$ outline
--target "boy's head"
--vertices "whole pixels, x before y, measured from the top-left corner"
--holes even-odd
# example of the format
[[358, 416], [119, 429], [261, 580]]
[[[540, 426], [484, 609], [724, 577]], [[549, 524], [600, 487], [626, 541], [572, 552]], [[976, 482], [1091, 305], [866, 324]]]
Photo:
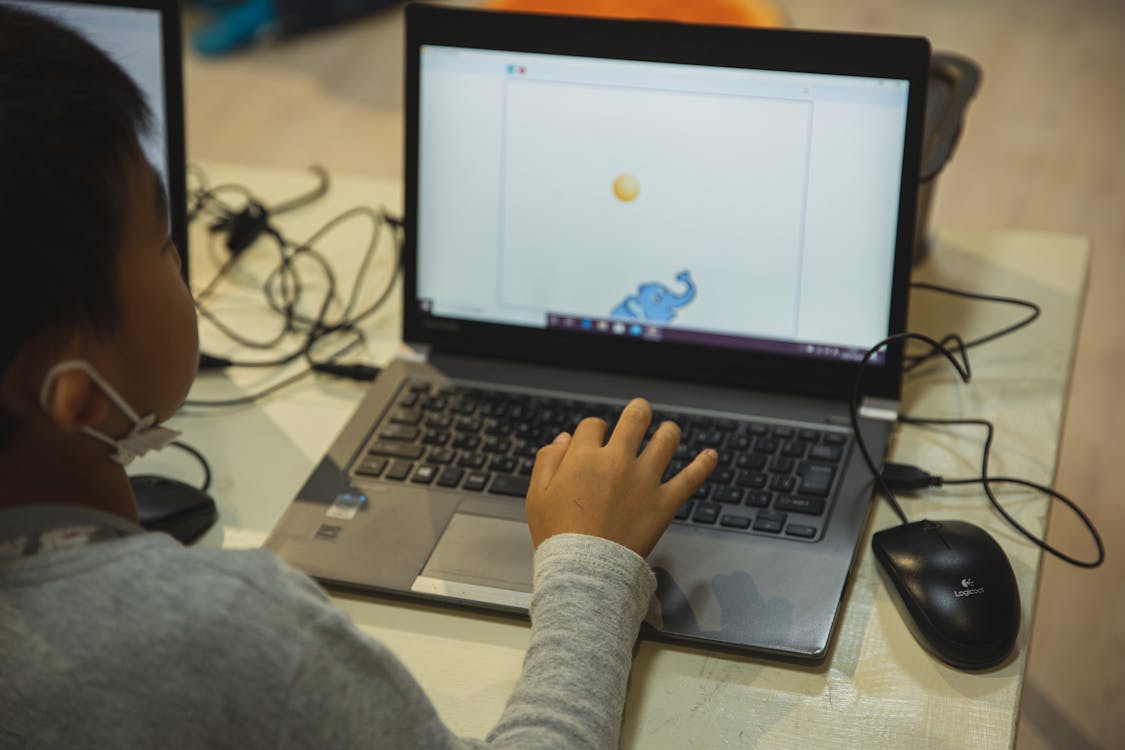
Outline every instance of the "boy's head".
[[8, 448], [27, 432], [76, 436], [79, 428], [91, 426], [116, 437], [132, 426], [83, 371], [67, 371], [53, 383], [45, 410], [39, 406], [39, 391], [48, 368], [62, 360], [85, 359], [139, 412], [167, 419], [187, 395], [198, 357], [194, 306], [181, 276], [178, 251], [170, 240], [164, 185], [142, 154], [137, 135], [148, 126], [149, 110], [135, 82], [98, 49], [73, 31], [33, 14], [13, 9], [0, 1], [0, 261], [0, 445]]

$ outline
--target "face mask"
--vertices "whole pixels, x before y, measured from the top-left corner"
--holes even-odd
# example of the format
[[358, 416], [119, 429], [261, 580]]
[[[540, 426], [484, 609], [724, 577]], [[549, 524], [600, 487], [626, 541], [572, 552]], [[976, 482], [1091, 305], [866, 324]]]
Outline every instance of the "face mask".
[[155, 413], [140, 418], [110, 384], [88, 363], [82, 360], [68, 360], [55, 365], [46, 375], [40, 394], [40, 405], [46, 411], [53, 382], [59, 374], [72, 370], [81, 370], [87, 374], [134, 425], [129, 434], [119, 440], [115, 440], [88, 426], [82, 428], [83, 432], [115, 449], [109, 456], [110, 460], [124, 466], [151, 450], [159, 451], [177, 438], [182, 433], [156, 424]]

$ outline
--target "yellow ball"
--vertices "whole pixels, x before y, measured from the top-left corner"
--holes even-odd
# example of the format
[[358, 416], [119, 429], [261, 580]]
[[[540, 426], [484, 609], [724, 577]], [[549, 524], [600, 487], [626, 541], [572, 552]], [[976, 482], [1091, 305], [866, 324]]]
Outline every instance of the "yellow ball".
[[621, 174], [614, 180], [613, 187], [613, 191], [617, 198], [624, 202], [628, 202], [632, 201], [638, 196], [640, 189], [639, 181], [634, 175], [628, 174]]

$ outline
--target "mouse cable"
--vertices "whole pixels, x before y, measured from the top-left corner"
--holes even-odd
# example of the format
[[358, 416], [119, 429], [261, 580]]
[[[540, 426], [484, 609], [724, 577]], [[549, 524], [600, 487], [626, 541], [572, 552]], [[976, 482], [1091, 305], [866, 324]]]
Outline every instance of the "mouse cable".
[[177, 440], [170, 443], [170, 445], [180, 449], [191, 455], [198, 461], [202, 468], [204, 473], [204, 479], [202, 485], [199, 489], [203, 492], [208, 492], [212, 479], [211, 469], [207, 461], [200, 451], [185, 443]]
[[913, 340], [925, 343], [932, 347], [932, 351], [945, 357], [953, 365], [964, 384], [971, 380], [971, 368], [965, 348], [965, 343], [958, 334], [951, 334], [945, 338], [955, 344], [960, 360], [955, 355], [946, 345], [926, 335], [909, 332], [902, 332], [885, 338], [867, 350], [858, 365], [849, 406], [849, 414], [856, 441], [866, 465], [873, 477], [876, 485], [904, 525], [909, 521], [892, 489], [877, 466], [863, 438], [859, 423], [859, 413], [863, 375], [870, 360], [880, 351], [892, 343]]
[[[863, 371], [872, 357], [891, 342], [902, 340], [916, 340], [927, 344], [952, 363], [963, 383], [970, 383], [971, 369], [964, 341], [956, 334], [949, 334], [941, 340], [956, 343], [956, 351], [960, 359], [942, 343], [922, 334], [906, 332], [889, 336], [867, 351], [859, 364], [849, 408], [856, 443], [877, 486], [896, 514], [904, 524], [909, 522], [893, 489], [918, 489], [930, 486], [980, 483], [993, 507], [1020, 533], [1042, 549], [1068, 563], [1085, 568], [1098, 567], [1104, 560], [1104, 545], [1093, 523], [1075, 503], [1054, 489], [1020, 478], [990, 476], [988, 467], [994, 435], [994, 424], [984, 419], [945, 419], [898, 416], [898, 422], [915, 425], [973, 425], [986, 427], [987, 433], [982, 455], [981, 472], [979, 477], [960, 479], [946, 479], [931, 475], [914, 466], [902, 464], [886, 464], [881, 471], [877, 468], [859, 428], [858, 415]], [[1074, 511], [1090, 532], [1098, 551], [1097, 559], [1091, 562], [1079, 560], [1055, 548], [1026, 529], [1004, 510], [993, 492], [992, 485], [1001, 483], [1015, 484], [1032, 488], [1058, 499]]]
[[[899, 415], [898, 421], [903, 424], [924, 426], [928, 425], [941, 426], [966, 425], [984, 427], [987, 431], [982, 453], [980, 477], [949, 479], [929, 474], [915, 466], [896, 464], [891, 477], [884, 477], [888, 485], [895, 485], [895, 475], [902, 476], [908, 474], [926, 478], [927, 486], [981, 484], [990, 502], [1003, 518], [1021, 534], [1043, 550], [1068, 563], [1082, 568], [1096, 568], [1102, 564], [1105, 554], [1103, 542], [1092, 521], [1072, 500], [1052, 488], [1019, 478], [990, 476], [989, 463], [995, 428], [992, 422], [982, 419], [960, 419], [911, 417]], [[995, 496], [991, 485], [1001, 483], [1021, 485], [1038, 491], [1062, 502], [1073, 511], [1087, 528], [1097, 548], [1097, 559], [1091, 562], [1079, 560], [1057, 549], [1025, 528], [1006, 511]], [[900, 484], [899, 489], [905, 488]]]
[[[969, 349], [1013, 333], [1031, 324], [1041, 315], [1041, 307], [1034, 302], [1017, 298], [982, 294], [924, 282], [912, 282], [911, 288], [975, 300], [1023, 307], [1031, 311], [1029, 315], [1013, 324], [964, 343], [964, 349]], [[908, 373], [940, 354], [932, 348], [928, 353], [916, 355], [906, 355], [903, 373]], [[949, 336], [940, 339], [940, 343], [947, 345], [953, 340]]]

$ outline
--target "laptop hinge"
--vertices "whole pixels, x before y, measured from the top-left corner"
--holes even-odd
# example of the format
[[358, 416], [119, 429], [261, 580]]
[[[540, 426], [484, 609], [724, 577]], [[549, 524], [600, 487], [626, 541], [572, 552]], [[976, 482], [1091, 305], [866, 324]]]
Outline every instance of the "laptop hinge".
[[870, 398], [870, 397], [863, 400], [858, 411], [861, 417], [874, 420], [890, 422], [895, 422], [898, 418], [899, 402], [890, 399]]
[[432, 352], [432, 345], [423, 343], [407, 342], [403, 342], [395, 356], [395, 359], [422, 364], [427, 363]]

